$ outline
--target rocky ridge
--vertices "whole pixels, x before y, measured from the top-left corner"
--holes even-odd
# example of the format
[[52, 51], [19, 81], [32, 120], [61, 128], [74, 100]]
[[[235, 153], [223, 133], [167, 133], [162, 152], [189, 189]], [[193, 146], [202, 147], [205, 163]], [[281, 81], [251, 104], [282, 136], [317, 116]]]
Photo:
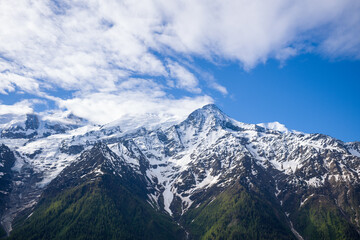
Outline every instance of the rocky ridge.
[[307, 230], [301, 221], [307, 213], [306, 209], [326, 203], [326, 208], [330, 208], [341, 215], [354, 231], [359, 231], [360, 197], [359, 181], [360, 167], [360, 142], [347, 143], [322, 134], [308, 134], [287, 130], [284, 126], [277, 123], [269, 124], [246, 124], [231, 119], [214, 105], [207, 105], [190, 114], [184, 121], [170, 125], [165, 124], [150, 128], [142, 126], [129, 130], [123, 130], [121, 125], [112, 124], [97, 126], [77, 120], [77, 124], [52, 125], [42, 121], [35, 115], [28, 115], [25, 122], [2, 129], [1, 140], [5, 152], [11, 151], [15, 160], [7, 160], [12, 167], [12, 171], [0, 169], [1, 177], [8, 176], [9, 186], [4, 197], [7, 206], [2, 215], [2, 224], [9, 233], [11, 229], [11, 223], [18, 215], [31, 212], [44, 191], [49, 191], [53, 188], [60, 189], [109, 174], [116, 175], [124, 179], [124, 184], [137, 183], [137, 190], [152, 207], [171, 216], [177, 221], [186, 221], [186, 216], [217, 199], [220, 194], [238, 184], [248, 192], [256, 194], [260, 192], [279, 213], [279, 218], [284, 220], [297, 239], [306, 238]]

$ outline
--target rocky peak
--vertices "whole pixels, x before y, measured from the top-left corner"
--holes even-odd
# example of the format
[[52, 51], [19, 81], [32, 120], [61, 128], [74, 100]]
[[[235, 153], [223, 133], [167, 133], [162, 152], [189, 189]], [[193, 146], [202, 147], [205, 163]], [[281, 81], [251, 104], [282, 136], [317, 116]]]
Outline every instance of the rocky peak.
[[231, 119], [219, 109], [216, 105], [212, 104], [208, 104], [199, 109], [196, 110], [189, 115], [187, 119], [180, 124], [180, 126], [190, 127], [194, 127], [198, 129], [201, 131], [205, 130], [207, 128], [215, 128], [220, 127], [225, 128], [229, 125], [233, 125]]
[[66, 188], [70, 186], [78, 185], [88, 180], [101, 176], [106, 172], [113, 172], [116, 170], [115, 167], [123, 163], [122, 159], [114, 154], [107, 146], [106, 144], [98, 142], [90, 149], [86, 150], [79, 156], [77, 160], [64, 169], [60, 174], [51, 184], [49, 188], [54, 189], [62, 188]]
[[26, 118], [25, 127], [26, 130], [30, 129], [35, 130], [39, 128], [40, 122], [38, 116], [34, 114], [27, 114]]
[[214, 120], [224, 120], [229, 118], [215, 105], [213, 104], [209, 104], [207, 105], [206, 105], [201, 108], [194, 111], [188, 116], [187, 120], [192, 121], [190, 120], [199, 119], [204, 119], [206, 118]]

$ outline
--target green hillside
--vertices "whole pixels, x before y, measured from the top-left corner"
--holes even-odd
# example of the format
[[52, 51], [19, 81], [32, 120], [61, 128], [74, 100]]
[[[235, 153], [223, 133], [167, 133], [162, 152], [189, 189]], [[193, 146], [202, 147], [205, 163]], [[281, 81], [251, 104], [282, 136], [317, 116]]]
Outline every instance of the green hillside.
[[88, 239], [182, 239], [184, 234], [180, 227], [176, 224], [167, 216], [154, 210], [148, 203], [139, 198], [117, 183], [113, 177], [104, 175], [96, 180], [61, 192], [55, 196], [50, 197], [46, 197], [39, 203], [34, 212], [29, 218], [19, 221], [11, 235], [11, 239]]
[[209, 200], [198, 207], [190, 210], [185, 216], [185, 222], [193, 236], [194, 239], [281, 239], [295, 239], [288, 226], [285, 220], [275, 209], [271, 207], [270, 203], [256, 195], [255, 193], [250, 194], [241, 185], [236, 185], [217, 196], [215, 200]]
[[299, 209], [299, 211], [295, 213], [294, 217], [294, 223], [296, 228], [301, 234], [305, 239], [329, 240], [346, 239], [359, 239], [359, 235], [355, 229], [346, 219], [344, 215], [330, 200], [325, 197], [313, 197], [307, 201], [305, 205]]

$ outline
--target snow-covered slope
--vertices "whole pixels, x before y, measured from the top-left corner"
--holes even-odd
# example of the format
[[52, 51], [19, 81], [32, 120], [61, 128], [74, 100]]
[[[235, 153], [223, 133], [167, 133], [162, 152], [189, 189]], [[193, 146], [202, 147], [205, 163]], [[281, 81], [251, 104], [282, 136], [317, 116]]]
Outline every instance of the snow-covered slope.
[[63, 113], [55, 112], [53, 113], [43, 114], [39, 115], [35, 114], [18, 115], [4, 116], [0, 116], [1, 123], [0, 121], [1, 138], [16, 139], [30, 139], [46, 137], [54, 134], [63, 133], [76, 128], [87, 125], [88, 123], [87, 121], [81, 118], [77, 117], [70, 113]]
[[[163, 119], [155, 115], [150, 116], [151, 121], [141, 124], [143, 120], [122, 119], [103, 126], [95, 126], [73, 116], [67, 117], [67, 121], [57, 125], [50, 118], [28, 115], [25, 120], [3, 124], [0, 142], [6, 145], [15, 153], [16, 162], [13, 168], [21, 179], [24, 169], [31, 169], [37, 174], [36, 189], [40, 192], [67, 167], [79, 161], [82, 152], [90, 149], [99, 142], [106, 145], [111, 153], [111, 161], [122, 161], [148, 185], [148, 201], [156, 208], [164, 210], [174, 216], [179, 216], [201, 203], [201, 199], [212, 189], [216, 193], [238, 181], [250, 188], [254, 185], [262, 186], [286, 209], [290, 210], [294, 200], [289, 197], [288, 189], [297, 189], [301, 194], [297, 195], [298, 208], [316, 189], [320, 189], [332, 184], [343, 184], [347, 186], [359, 184], [360, 165], [360, 143], [346, 143], [323, 134], [307, 134], [289, 130], [281, 123], [255, 124], [247, 124], [231, 119], [214, 105], [207, 105], [195, 111], [182, 121], [171, 119]], [[122, 168], [114, 167], [113, 172], [120, 174]], [[30, 200], [22, 203], [20, 199], [17, 204], [26, 206]], [[99, 169], [91, 169], [90, 171], [100, 174]], [[354, 222], [358, 221], [358, 214], [354, 217]], [[80, 169], [82, 164], [76, 164]]]

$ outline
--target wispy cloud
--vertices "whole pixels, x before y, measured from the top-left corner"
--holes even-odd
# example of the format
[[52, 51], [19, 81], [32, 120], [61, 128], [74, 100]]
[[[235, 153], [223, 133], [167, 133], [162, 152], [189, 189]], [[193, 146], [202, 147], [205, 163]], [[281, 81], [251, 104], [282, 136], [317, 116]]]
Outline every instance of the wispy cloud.
[[17, 115], [31, 113], [33, 112], [33, 107], [32, 109], [33, 103], [33, 102], [28, 100], [24, 100], [11, 105], [0, 104], [0, 115]]
[[179, 64], [175, 62], [171, 62], [166, 66], [169, 68], [170, 76], [171, 78], [175, 79], [176, 83], [175, 86], [178, 88], [184, 89], [194, 93], [201, 93], [201, 89], [198, 86], [198, 80], [194, 75], [193, 73], [192, 73], [184, 67]]
[[213, 102], [209, 96], [185, 97], [178, 99], [171, 98], [158, 92], [152, 94], [148, 92], [132, 91], [124, 91], [120, 94], [102, 93], [97, 93], [89, 94], [83, 97], [77, 97], [66, 100], [61, 100], [59, 103], [61, 107], [68, 109], [72, 112], [76, 113], [78, 116], [86, 118], [95, 123], [102, 124], [108, 123], [120, 118], [132, 116], [133, 117], [144, 115], [146, 113], [158, 113], [160, 116], [177, 120], [181, 120], [193, 110], [199, 108], [208, 103]]
[[[210, 97], [203, 94], [203, 87], [212, 88], [226, 95], [228, 90], [208, 74], [200, 74], [188, 67], [194, 57], [200, 58], [215, 62], [224, 60], [236, 62], [246, 69], [250, 69], [270, 58], [275, 58], [283, 61], [302, 52], [312, 51], [334, 58], [341, 57], [360, 58], [359, 20], [360, 4], [358, 0], [323, 0], [315, 1], [305, 0], [297, 1], [277, 0], [273, 1], [253, 0], [234, 1], [230, 0], [209, 1], [199, 0], [170, 1], [160, 0], [120, 1], [91, 1], [19, 0], [19, 1], [0, 1], [0, 93], [4, 94], [18, 90], [55, 100], [62, 107], [68, 108], [85, 117], [84, 109], [77, 107], [90, 101], [93, 109], [100, 104], [91, 103], [92, 99], [110, 105], [127, 95], [129, 102], [136, 97], [146, 98], [149, 103], [164, 104], [164, 109], [169, 106], [168, 102], [194, 102], [188, 105], [197, 106], [201, 103], [212, 101]], [[64, 100], [55, 96], [49, 96], [48, 90], [59, 88], [76, 92], [73, 99]], [[173, 88], [180, 88], [189, 92], [193, 97], [172, 96], [168, 91]], [[146, 107], [137, 106], [143, 111], [152, 110], [151, 104], [145, 104]], [[89, 109], [87, 114], [91, 119], [93, 110]]]

